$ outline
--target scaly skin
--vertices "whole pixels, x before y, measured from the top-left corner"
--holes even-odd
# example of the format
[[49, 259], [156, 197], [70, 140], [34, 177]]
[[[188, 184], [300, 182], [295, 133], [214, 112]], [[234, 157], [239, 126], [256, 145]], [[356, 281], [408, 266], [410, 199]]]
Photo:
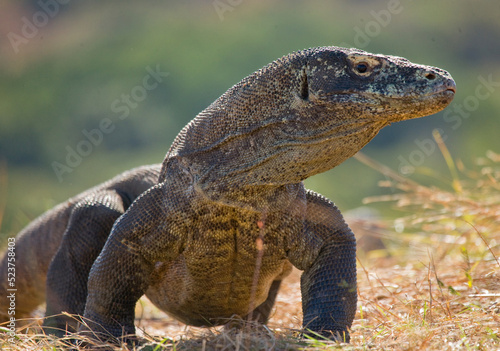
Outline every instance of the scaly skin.
[[[15, 315], [8, 315], [8, 299], [0, 298], [0, 322], [7, 321], [11, 317], [18, 319], [29, 317], [31, 312], [43, 302], [47, 301], [47, 315], [59, 314], [63, 311], [83, 315], [87, 290], [88, 272], [104, 243], [98, 243], [98, 237], [105, 241], [115, 220], [123, 213], [138, 196], [157, 182], [161, 164], [140, 167], [124, 173], [102, 184], [88, 190], [51, 209], [32, 222], [17, 235], [15, 249], [15, 282], [16, 294]], [[7, 277], [8, 268], [7, 259], [5, 255], [0, 262], [0, 292], [7, 297], [8, 282]], [[64, 324], [69, 323], [69, 330], [75, 330], [76, 324], [74, 319], [60, 316], [52, 319], [47, 319], [46, 324], [66, 328]], [[22, 325], [17, 321], [16, 326]]]
[[[61, 229], [53, 236], [60, 246], [49, 270], [48, 315], [64, 311], [81, 314], [83, 308], [88, 324], [80, 327], [81, 332], [94, 333], [105, 338], [134, 334], [134, 308], [137, 300], [145, 293], [158, 307], [186, 323], [201, 326], [221, 324], [234, 315], [248, 316], [266, 323], [281, 279], [289, 273], [292, 265], [304, 271], [301, 280], [304, 320], [304, 327], [327, 336], [347, 341], [356, 308], [356, 278], [355, 237], [332, 202], [304, 188], [302, 181], [310, 176], [331, 169], [356, 153], [384, 127], [393, 122], [420, 117], [440, 111], [450, 103], [455, 93], [455, 83], [447, 72], [433, 67], [417, 65], [398, 57], [370, 54], [360, 50], [331, 47], [321, 47], [293, 53], [277, 60], [238, 83], [190, 122], [176, 138], [165, 159], [157, 182], [135, 199], [128, 209], [117, 199], [109, 199], [99, 191], [87, 192], [77, 206], [73, 202], [68, 205], [71, 215], [61, 242]], [[45, 326], [74, 329], [76, 323], [52, 317]], [[88, 285], [86, 297], [67, 286], [73, 285], [83, 289]], [[52, 221], [49, 213], [42, 222]]]

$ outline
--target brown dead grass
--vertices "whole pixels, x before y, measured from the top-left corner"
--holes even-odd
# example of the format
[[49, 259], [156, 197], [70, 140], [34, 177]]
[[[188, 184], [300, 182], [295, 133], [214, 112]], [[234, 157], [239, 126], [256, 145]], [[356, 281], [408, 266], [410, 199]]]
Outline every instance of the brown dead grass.
[[[268, 327], [264, 326], [248, 325], [241, 329], [226, 330], [222, 328], [201, 329], [185, 326], [159, 311], [144, 298], [138, 306], [136, 325], [147, 345], [134, 349], [203, 350], [321, 350], [342, 348], [348, 350], [500, 350], [500, 208], [500, 155], [490, 152], [487, 157], [479, 160], [478, 171], [467, 170], [459, 163], [448, 190], [420, 185], [369, 162], [395, 181], [382, 184], [397, 189], [395, 194], [367, 201], [389, 201], [410, 214], [395, 221], [379, 221], [377, 230], [386, 246], [381, 255], [380, 250], [360, 254], [358, 261], [358, 310], [352, 329], [351, 345], [342, 345], [323, 340], [304, 340], [299, 337], [302, 316], [300, 298], [299, 272], [295, 270], [284, 283]], [[69, 339], [58, 339], [42, 335], [34, 322], [31, 326], [17, 331], [15, 344], [9, 344], [7, 334], [0, 336], [1, 349], [20, 350], [57, 350], [69, 347]], [[120, 350], [125, 348], [108, 345], [108, 349]]]

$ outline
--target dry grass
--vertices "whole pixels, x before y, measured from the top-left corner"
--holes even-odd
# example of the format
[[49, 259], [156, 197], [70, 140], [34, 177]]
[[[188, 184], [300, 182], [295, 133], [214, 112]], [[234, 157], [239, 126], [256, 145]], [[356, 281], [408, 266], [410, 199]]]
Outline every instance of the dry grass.
[[[302, 349], [321, 350], [341, 348], [352, 350], [500, 350], [500, 206], [500, 155], [490, 152], [478, 162], [477, 171], [466, 170], [460, 162], [454, 162], [443, 148], [452, 175], [449, 190], [424, 186], [408, 180], [362, 156], [361, 160], [374, 166], [393, 180], [382, 183], [397, 191], [391, 195], [370, 199], [366, 202], [389, 201], [409, 214], [395, 221], [379, 223], [376, 230], [386, 246], [382, 256], [380, 252], [369, 252], [360, 256], [358, 270], [358, 312], [352, 328], [351, 345], [341, 345], [322, 340], [302, 340], [298, 333], [301, 323], [299, 272], [295, 272], [287, 280], [279, 296], [269, 327], [249, 325], [240, 330], [225, 330], [221, 328], [203, 329], [187, 327], [163, 314], [145, 300], [139, 304], [137, 314], [141, 316], [137, 322], [147, 345], [135, 348], [149, 350], [161, 349], [176, 350], [298, 350]], [[69, 346], [69, 339], [57, 339], [39, 334], [40, 330], [33, 326], [18, 331], [15, 344], [8, 344], [8, 335], [1, 335], [0, 342], [2, 349], [21, 350], [57, 350]], [[157, 335], [169, 335], [165, 339]]]
[[[391, 179], [380, 184], [393, 190], [394, 194], [365, 199], [365, 203], [389, 201], [408, 214], [391, 223], [397, 233], [382, 233], [390, 257], [371, 259], [364, 266], [359, 262], [363, 274], [359, 275], [360, 314], [353, 327], [355, 331], [353, 344], [367, 347], [373, 344], [376, 349], [415, 350], [419, 349], [440, 350], [495, 350], [500, 349], [500, 219], [500, 155], [489, 151], [485, 157], [477, 160], [476, 170], [467, 170], [461, 162], [452, 159], [438, 134], [434, 135], [450, 171], [449, 189], [424, 186], [399, 175], [363, 155], [359, 155], [358, 159], [380, 171]], [[444, 178], [434, 174], [428, 174], [435, 178]]]

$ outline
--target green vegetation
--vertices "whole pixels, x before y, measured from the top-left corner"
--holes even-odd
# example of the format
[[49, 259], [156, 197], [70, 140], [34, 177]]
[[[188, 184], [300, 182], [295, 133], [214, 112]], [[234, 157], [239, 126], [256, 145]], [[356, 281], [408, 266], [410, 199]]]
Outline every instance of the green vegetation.
[[[478, 4], [463, 0], [451, 4], [404, 1], [394, 1], [348, 2], [244, 1], [235, 6], [224, 0], [216, 2], [191, 1], [182, 3], [164, 2], [135, 3], [115, 1], [70, 2], [60, 6], [57, 13], [38, 29], [37, 35], [13, 46], [8, 37], [9, 32], [22, 36], [23, 16], [33, 23], [33, 16], [43, 9], [34, 1], [25, 1], [24, 7], [14, 0], [4, 2], [1, 12], [10, 19], [1, 27], [0, 48], [0, 157], [10, 176], [0, 197], [7, 204], [1, 230], [4, 235], [15, 233], [33, 218], [52, 205], [123, 170], [142, 164], [160, 162], [177, 132], [192, 118], [238, 80], [278, 57], [295, 50], [318, 45], [341, 45], [358, 46], [369, 51], [394, 54], [449, 70], [457, 81], [458, 91], [454, 104], [466, 112], [454, 112], [456, 107], [450, 106], [448, 115], [441, 113], [432, 117], [398, 124], [384, 130], [364, 151], [371, 156], [397, 169], [404, 162], [412, 162], [420, 168], [440, 168], [441, 159], [434, 146], [425, 144], [434, 128], [441, 128], [451, 149], [467, 163], [471, 163], [471, 156], [481, 154], [498, 142], [498, 122], [500, 69], [498, 65], [500, 28], [497, 18], [497, 5], [493, 2]], [[331, 198], [343, 209], [358, 207], [363, 196], [380, 194], [375, 185], [380, 176], [355, 161], [349, 161], [333, 171], [308, 180], [309, 186]], [[75, 151], [80, 142], [89, 140], [84, 134], [98, 128], [104, 119], [110, 119], [112, 129], [70, 172], [62, 172], [62, 183], [53, 169], [53, 161], [67, 166], [68, 148]], [[133, 88], [143, 85], [148, 67], [170, 73], [140, 101], [133, 100]], [[481, 77], [494, 83], [487, 91], [480, 87], [481, 99], [475, 97]], [[122, 94], [132, 95], [130, 106], [122, 101]], [[355, 188], [347, 185], [354, 179], [358, 184]], [[137, 89], [134, 96], [143, 98]]]

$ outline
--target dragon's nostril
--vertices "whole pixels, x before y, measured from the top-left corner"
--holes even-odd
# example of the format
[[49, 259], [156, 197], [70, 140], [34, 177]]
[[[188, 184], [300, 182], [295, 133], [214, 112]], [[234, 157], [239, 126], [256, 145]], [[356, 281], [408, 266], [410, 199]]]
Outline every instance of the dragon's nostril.
[[364, 62], [363, 62], [356, 64], [356, 70], [360, 73], [366, 73], [368, 70], [368, 64]]
[[436, 75], [433, 73], [426, 73], [425, 76], [425, 78], [429, 80], [433, 80], [436, 79]]

